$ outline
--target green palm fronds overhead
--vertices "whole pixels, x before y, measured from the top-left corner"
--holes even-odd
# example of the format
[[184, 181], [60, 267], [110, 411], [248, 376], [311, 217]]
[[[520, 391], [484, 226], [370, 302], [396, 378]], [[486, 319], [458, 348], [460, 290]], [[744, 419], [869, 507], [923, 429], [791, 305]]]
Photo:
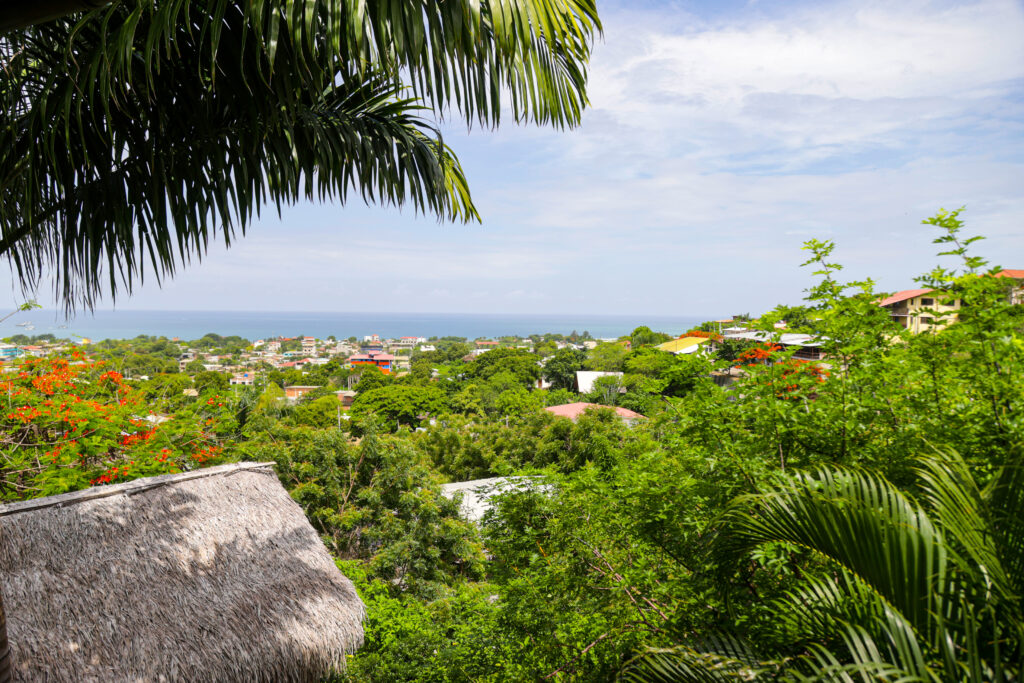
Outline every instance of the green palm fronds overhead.
[[146, 276], [160, 280], [205, 253], [213, 239], [229, 244], [268, 205], [277, 210], [302, 198], [345, 202], [353, 192], [367, 202], [404, 206], [450, 220], [478, 219], [461, 166], [436, 127], [436, 118], [454, 115], [487, 126], [497, 125], [503, 113], [518, 121], [563, 127], [578, 124], [585, 103], [586, 65], [599, 22], [593, 0], [412, 1], [317, 0], [237, 3], [227, 0], [125, 0], [86, 14], [6, 32], [0, 39], [0, 246], [22, 283], [32, 288], [43, 276], [53, 276], [57, 295], [68, 307], [93, 305], [103, 291], [128, 292]]

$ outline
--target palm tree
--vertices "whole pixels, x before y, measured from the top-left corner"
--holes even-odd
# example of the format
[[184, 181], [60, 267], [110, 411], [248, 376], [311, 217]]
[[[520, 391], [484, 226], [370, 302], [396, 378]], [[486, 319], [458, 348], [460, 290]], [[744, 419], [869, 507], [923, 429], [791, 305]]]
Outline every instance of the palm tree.
[[644, 653], [629, 663], [621, 678], [632, 681], [806, 680], [869, 681], [1019, 681], [1024, 661], [1024, 475], [1021, 458], [1000, 470], [987, 486], [979, 488], [963, 460], [952, 452], [920, 461], [916, 501], [880, 477], [859, 471], [827, 470], [793, 477], [785, 488], [736, 500], [726, 515], [716, 547], [727, 564], [766, 544], [782, 543], [808, 550], [825, 568], [804, 579], [772, 608], [782, 627], [805, 642], [802, 654], [788, 658], [759, 656], [737, 638], [720, 638], [708, 648], [682, 647]]
[[470, 124], [497, 125], [504, 108], [515, 120], [569, 127], [578, 123], [585, 103], [586, 65], [599, 22], [593, 0], [254, 0], [158, 0], [124, 0], [91, 12], [0, 34], [0, 246], [28, 290], [50, 275], [65, 306], [92, 306], [102, 291], [129, 291], [146, 276], [162, 279], [205, 252], [216, 235], [228, 245], [267, 204], [277, 210], [302, 198], [347, 200], [352, 193], [369, 202], [403, 205], [450, 220], [478, 219], [460, 164], [433, 121], [456, 112]]

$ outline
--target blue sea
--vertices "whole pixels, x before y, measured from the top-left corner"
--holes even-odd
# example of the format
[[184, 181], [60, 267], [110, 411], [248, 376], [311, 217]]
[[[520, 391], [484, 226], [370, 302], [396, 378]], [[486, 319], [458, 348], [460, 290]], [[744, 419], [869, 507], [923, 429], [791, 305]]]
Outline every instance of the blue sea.
[[[456, 336], [470, 339], [550, 333], [588, 332], [599, 339], [626, 335], [638, 326], [645, 325], [655, 330], [677, 335], [709, 318], [686, 316], [551, 314], [537, 315], [509, 314], [284, 312], [107, 310], [79, 314], [69, 322], [51, 312], [39, 310], [19, 313], [0, 324], [0, 338], [17, 334], [36, 335], [50, 332], [59, 338], [85, 337], [92, 340], [133, 338], [140, 335], [175, 337], [185, 340], [197, 339], [210, 332], [225, 336], [235, 335], [251, 340], [270, 337], [307, 335], [322, 338], [332, 335], [339, 338], [377, 334], [384, 338], [396, 338], [404, 336]], [[35, 329], [17, 324], [29, 322]]]

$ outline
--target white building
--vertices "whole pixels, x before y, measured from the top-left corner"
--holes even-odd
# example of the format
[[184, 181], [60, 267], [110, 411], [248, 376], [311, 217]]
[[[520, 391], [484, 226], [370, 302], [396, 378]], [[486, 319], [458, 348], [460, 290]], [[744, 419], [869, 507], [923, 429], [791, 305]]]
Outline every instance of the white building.
[[[591, 371], [577, 371], [576, 378], [577, 392], [585, 394], [592, 392], [594, 388], [594, 384], [597, 379], [603, 377], [611, 377], [622, 378], [623, 372]], [[626, 389], [622, 388], [620, 392], [624, 393]]]

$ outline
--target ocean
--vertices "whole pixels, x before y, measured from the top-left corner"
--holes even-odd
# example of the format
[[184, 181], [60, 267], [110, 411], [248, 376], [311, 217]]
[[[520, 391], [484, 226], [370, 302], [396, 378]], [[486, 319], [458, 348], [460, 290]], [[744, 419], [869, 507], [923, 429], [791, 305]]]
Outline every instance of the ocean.
[[[338, 339], [376, 334], [385, 339], [405, 336], [456, 336], [470, 339], [550, 333], [588, 332], [597, 339], [626, 335], [638, 326], [645, 325], [655, 330], [677, 335], [707, 319], [693, 316], [599, 315], [573, 314], [468, 314], [297, 312], [100, 310], [92, 314], [81, 313], [69, 322], [49, 311], [39, 310], [19, 313], [0, 324], [0, 338], [18, 334], [37, 335], [50, 332], [59, 338], [85, 337], [92, 340], [133, 338], [140, 335], [175, 337], [185, 340], [197, 339], [210, 332], [225, 336], [235, 335], [251, 340], [270, 337], [308, 335], [323, 339], [333, 334]], [[17, 324], [29, 322], [34, 329]]]

